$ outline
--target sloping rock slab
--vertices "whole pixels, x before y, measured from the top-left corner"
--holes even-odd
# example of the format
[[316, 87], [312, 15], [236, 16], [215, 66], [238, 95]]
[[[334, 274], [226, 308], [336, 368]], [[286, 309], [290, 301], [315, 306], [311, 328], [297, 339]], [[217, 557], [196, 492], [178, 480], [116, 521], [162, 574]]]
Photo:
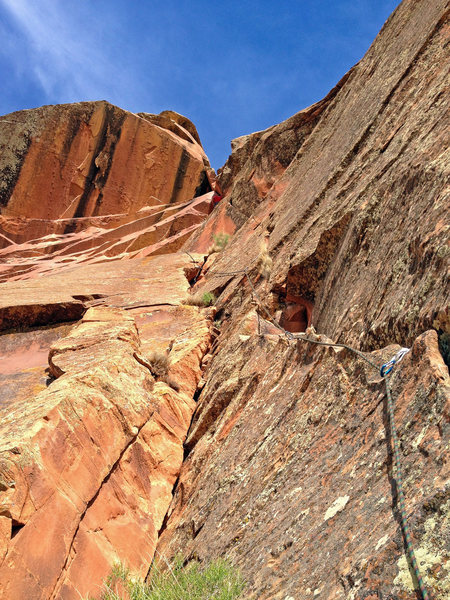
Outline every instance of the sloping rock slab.
[[201, 375], [201, 360], [209, 345], [211, 312], [202, 312], [194, 307], [172, 308], [172, 317], [177, 323], [177, 333], [170, 343], [169, 375], [177, 376], [177, 391], [162, 381], [155, 381], [146, 363], [147, 348], [142, 340], [151, 341], [152, 328], [137, 328], [132, 311], [108, 307], [89, 309], [81, 323], [51, 346], [49, 358], [51, 375], [58, 377], [46, 390], [24, 399], [17, 399], [1, 417], [0, 476], [0, 598], [6, 600], [37, 599], [75, 599], [88, 595], [98, 597], [102, 582], [115, 562], [123, 561], [142, 576], [146, 573], [183, 459], [183, 443], [195, 405], [192, 397]]
[[[294, 598], [353, 599], [389, 597], [412, 600], [416, 598], [405, 560], [397, 508], [393, 509], [391, 435], [387, 423], [385, 385], [375, 370], [346, 350], [319, 349], [304, 342], [289, 343], [275, 335], [260, 336], [237, 330], [224, 344], [211, 366], [186, 444], [191, 451], [182, 470], [158, 551], [169, 558], [181, 551], [187, 559], [196, 557], [206, 561], [225, 554], [241, 567], [248, 584], [246, 597], [260, 600]], [[450, 378], [438, 349], [436, 332], [428, 332], [420, 336], [391, 379], [396, 405], [395, 417], [401, 442], [403, 471], [409, 525], [425, 581], [438, 599], [444, 600], [450, 587], [450, 556], [448, 552], [450, 490], [449, 485], [448, 446], [450, 439]], [[378, 365], [383, 363], [399, 349], [392, 346], [367, 356]]]
[[[56, 230], [59, 222], [62, 233], [49, 235], [19, 244], [11, 244], [0, 250], [0, 282], [23, 280], [40, 276], [47, 273], [62, 272], [81, 264], [92, 264], [136, 257], [171, 253], [176, 252], [186, 240], [204, 221], [210, 212], [213, 191], [185, 203], [173, 205], [159, 205], [156, 210], [144, 209], [133, 215], [116, 215], [119, 224], [115, 227], [111, 226], [112, 217], [106, 227], [105, 218], [91, 219], [76, 219], [51, 222]], [[64, 227], [72, 224], [76, 224], [80, 231], [64, 234]]]
[[67, 320], [75, 320], [81, 318], [87, 307], [93, 304], [102, 304], [129, 309], [140, 306], [150, 306], [163, 304], [178, 305], [185, 299], [189, 286], [185, 272], [192, 264], [192, 259], [185, 253], [156, 256], [88, 265], [77, 265], [52, 274], [46, 274], [31, 281], [17, 281], [7, 282], [1, 285], [0, 306], [0, 331], [17, 327], [42, 325]]

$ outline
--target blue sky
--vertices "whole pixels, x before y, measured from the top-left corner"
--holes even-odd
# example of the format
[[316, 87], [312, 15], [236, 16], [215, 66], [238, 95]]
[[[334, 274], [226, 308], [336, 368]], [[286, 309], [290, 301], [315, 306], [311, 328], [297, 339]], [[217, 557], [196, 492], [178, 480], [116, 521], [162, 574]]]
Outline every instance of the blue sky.
[[322, 98], [352, 65], [362, 57], [389, 15], [400, 2], [395, 0], [251, 0], [245, 2], [203, 0], [0, 0], [0, 77], [2, 84], [0, 99], [0, 114], [48, 104], [104, 99], [133, 112], [159, 112], [165, 109], [176, 110], [194, 120], [213, 167], [218, 168], [224, 163], [230, 151], [231, 139], [275, 124]]

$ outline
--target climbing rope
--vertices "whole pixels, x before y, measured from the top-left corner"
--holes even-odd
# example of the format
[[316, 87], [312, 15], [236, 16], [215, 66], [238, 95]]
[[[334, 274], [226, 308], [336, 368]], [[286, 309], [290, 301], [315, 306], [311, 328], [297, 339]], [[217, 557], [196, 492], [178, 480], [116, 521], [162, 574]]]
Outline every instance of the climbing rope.
[[393, 467], [393, 478], [395, 483], [402, 530], [406, 544], [408, 556], [418, 583], [423, 600], [431, 600], [431, 596], [426, 589], [421, 575], [412, 544], [407, 519], [405, 502], [405, 498], [403, 490], [403, 481], [401, 467], [400, 446], [395, 425], [394, 416], [394, 405], [388, 376], [384, 376], [387, 398], [387, 404], [390, 427], [393, 444], [393, 454], [394, 458]]
[[409, 348], [401, 348], [393, 358], [389, 361], [381, 366], [380, 371], [380, 376], [384, 377], [391, 372], [395, 364], [401, 361], [405, 355], [409, 352]]
[[415, 575], [423, 600], [432, 600], [431, 596], [425, 587], [413, 549], [409, 527], [408, 527], [401, 465], [400, 446], [394, 419], [394, 404], [388, 375], [410, 350], [402, 347], [392, 359], [380, 367], [360, 351], [346, 344], [315, 340], [302, 333], [294, 334], [286, 330], [274, 320], [264, 305], [249, 275], [248, 269], [245, 268], [241, 270], [227, 272], [223, 271], [207, 270], [206, 276], [211, 275], [220, 277], [242, 275], [246, 278], [259, 305], [271, 324], [275, 326], [288, 340], [299, 340], [321, 346], [347, 349], [362, 359], [376, 370], [384, 378], [387, 400], [387, 408], [389, 419], [389, 424], [393, 445], [393, 477], [397, 494], [397, 502], [400, 514], [401, 529], [406, 543], [407, 554]]

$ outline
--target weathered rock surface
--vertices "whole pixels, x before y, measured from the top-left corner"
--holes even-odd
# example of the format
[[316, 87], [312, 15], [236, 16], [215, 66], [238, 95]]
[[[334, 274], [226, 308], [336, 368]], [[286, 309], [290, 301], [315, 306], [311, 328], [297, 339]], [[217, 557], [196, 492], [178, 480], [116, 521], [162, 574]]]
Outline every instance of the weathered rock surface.
[[[303, 342], [290, 344], [276, 336], [240, 335], [239, 329], [231, 333], [213, 361], [186, 444], [191, 453], [184, 464], [165, 530], [157, 550], [167, 556], [183, 551], [186, 556], [206, 560], [225, 554], [241, 566], [249, 582], [249, 598], [363, 598], [371, 590], [383, 598], [394, 592], [397, 599], [413, 598], [411, 577], [402, 561], [403, 547], [396, 510], [392, 510], [390, 435], [387, 427], [384, 383], [376, 372], [348, 352], [310, 348]], [[393, 382], [396, 400], [396, 416], [404, 454], [403, 466], [409, 518], [420, 563], [437, 598], [446, 598], [450, 581], [448, 548], [450, 495], [448, 458], [450, 393], [448, 371], [438, 351], [435, 331], [420, 335]], [[381, 365], [397, 351], [397, 345], [370, 354], [370, 358]]]
[[62, 325], [50, 326], [44, 329], [32, 329], [20, 332], [5, 334], [0, 338], [0, 345], [2, 354], [0, 358], [0, 406], [4, 411], [8, 404], [12, 405], [15, 401], [20, 400], [24, 401], [43, 390], [45, 390], [50, 380], [47, 370], [48, 366], [48, 355], [51, 344], [69, 332], [71, 325]]
[[[238, 227], [225, 251], [204, 267], [198, 290], [219, 293], [217, 318], [222, 321], [222, 334], [204, 377], [206, 381], [187, 441], [189, 455], [184, 464], [158, 550], [169, 557], [178, 552], [205, 560], [227, 553], [242, 569], [249, 582], [248, 598], [386, 599], [411, 600], [418, 598], [404, 556], [404, 548], [391, 486], [392, 458], [383, 384], [377, 372], [348, 352], [319, 349], [282, 340], [262, 318], [267, 316], [305, 329], [312, 308], [312, 321], [317, 330], [366, 351], [378, 366], [394, 355], [400, 345], [413, 347], [393, 376], [397, 423], [401, 442], [408, 519], [424, 580], [436, 599], [445, 600], [450, 592], [449, 503], [450, 380], [442, 355], [449, 336], [448, 113], [447, 82], [448, 2], [421, 3], [405, 0], [391, 17], [362, 61], [344, 79], [315, 122], [309, 123], [297, 154], [277, 179], [275, 166], [261, 194], [243, 183], [274, 162], [261, 157], [262, 137], [276, 136], [276, 128], [241, 141], [220, 178], [227, 194], [222, 208]], [[273, 268], [267, 281], [259, 273], [262, 240], [267, 239]], [[260, 313], [260, 337], [254, 309]]]
[[159, 126], [172, 132], [189, 142], [201, 145], [200, 139], [196, 127], [190, 120], [176, 112], [170, 110], [166, 110], [157, 115], [149, 113], [138, 113], [139, 116]]
[[[144, 209], [133, 215], [111, 215], [106, 218], [80, 219], [76, 221], [84, 221], [85, 230], [75, 233], [55, 233], [20, 244], [11, 244], [0, 251], [0, 282], [33, 278], [46, 273], [53, 273], [69, 270], [79, 264], [93, 264], [104, 263], [141, 256], [165, 254], [179, 250], [187, 239], [204, 221], [210, 212], [213, 191], [184, 203], [175, 205], [167, 205]], [[49, 222], [50, 227], [58, 227], [62, 220]], [[113, 221], [119, 222], [118, 226], [112, 227]], [[30, 223], [28, 218], [24, 223]]]
[[[101, 101], [52, 106], [13, 113], [0, 118], [1, 132], [0, 144], [1, 154], [1, 203], [3, 215], [49, 220], [99, 216], [133, 212], [151, 204], [152, 196], [163, 204], [181, 202], [193, 197], [207, 158], [199, 142], [192, 137], [188, 140], [160, 127], [141, 117]], [[35, 232], [28, 232], [27, 239], [35, 236]]]
[[[2, 405], [0, 463], [2, 536], [0, 550], [0, 598], [77, 598], [96, 593], [115, 561], [124, 561], [142, 575], [146, 573], [183, 459], [183, 444], [195, 405], [193, 398], [201, 373], [201, 361], [210, 343], [212, 314], [191, 306], [177, 306], [176, 278], [185, 279], [184, 270], [190, 259], [185, 256], [169, 265], [166, 257], [145, 260], [147, 274], [123, 299], [115, 298], [115, 307], [106, 305], [90, 308], [75, 328], [56, 331], [64, 336], [52, 342], [56, 329], [27, 349], [16, 345], [15, 362], [20, 381], [13, 382], [19, 393], [11, 394]], [[147, 359], [155, 349], [168, 353], [168, 380], [176, 390], [163, 381], [154, 381]], [[31, 380], [17, 367], [32, 367], [51, 381], [48, 388], [36, 390], [36, 372]], [[41, 359], [50, 341], [47, 374]], [[167, 287], [158, 284], [158, 275], [162, 270]], [[28, 354], [34, 350], [38, 357], [31, 366]], [[129, 297], [133, 292], [146, 302], [137, 303]], [[134, 275], [139, 277], [136, 261], [130, 261]], [[25, 344], [33, 333], [17, 334], [26, 337]], [[48, 285], [50, 277], [37, 280]], [[12, 377], [5, 365], [3, 371], [7, 377]]]
[[10, 114], [0, 118], [0, 240], [1, 282], [15, 277], [26, 278], [78, 262], [91, 262], [132, 257], [145, 248], [146, 254], [175, 252], [205, 219], [211, 208], [211, 170], [194, 125], [188, 119], [171, 111], [164, 111], [161, 115], [133, 114], [102, 101], [45, 107]]
[[[168, 558], [177, 553], [207, 561], [226, 554], [241, 567], [248, 583], [246, 597], [263, 600], [415, 600], [414, 581], [408, 569], [398, 519], [384, 384], [377, 370], [347, 350], [324, 349], [280, 335], [279, 324], [296, 333], [312, 324], [321, 333], [359, 348], [378, 367], [404, 345], [412, 347], [392, 376], [409, 526], [424, 580], [436, 600], [446, 600], [450, 591], [450, 481], [448, 450], [450, 434], [448, 184], [449, 165], [447, 80], [448, 1], [403, 1], [361, 62], [321, 101], [279, 125], [235, 140], [231, 157], [215, 182], [193, 125], [175, 112], [133, 115], [102, 102], [37, 109], [0, 118], [1, 132], [10, 127], [0, 162], [5, 174], [1, 184], [3, 241], [0, 257], [0, 341], [5, 355], [0, 361], [0, 599], [65, 600], [99, 594], [99, 584], [117, 559], [145, 576], [160, 536], [158, 550]], [[218, 297], [216, 310], [184, 305], [193, 278], [196, 292], [213, 291]], [[225, 250], [206, 257], [215, 233], [233, 234]], [[167, 357], [166, 372], [159, 375], [152, 361], [155, 350]], [[213, 192], [222, 187], [226, 195], [209, 217]]]
[[[192, 268], [192, 260], [186, 253], [180, 254], [144, 257], [125, 261], [115, 261], [109, 264], [98, 264], [74, 267], [28, 281], [13, 281], [2, 284], [0, 300], [0, 331], [25, 326], [29, 327], [64, 321], [71, 321], [81, 318], [87, 307], [104, 304], [119, 308], [130, 309], [160, 305], [180, 305], [186, 297], [189, 290], [189, 285], [186, 275]], [[202, 255], [192, 255], [197, 261]]]

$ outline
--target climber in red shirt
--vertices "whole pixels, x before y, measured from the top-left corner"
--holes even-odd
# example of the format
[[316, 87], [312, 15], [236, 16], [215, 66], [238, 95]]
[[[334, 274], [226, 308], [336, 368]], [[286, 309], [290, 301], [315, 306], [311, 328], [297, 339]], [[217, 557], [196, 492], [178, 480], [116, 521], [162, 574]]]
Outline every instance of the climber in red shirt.
[[223, 198], [222, 192], [215, 173], [212, 169], [207, 169], [206, 173], [209, 183], [211, 189], [214, 193], [212, 198], [210, 211], [212, 211]]
[[210, 211], [210, 214], [221, 200], [222, 200], [223, 196], [222, 196], [220, 188], [216, 182], [212, 187], [212, 191], [214, 192], [212, 198], [209, 211]]
[[214, 194], [212, 200], [213, 208], [222, 200], [222, 196], [216, 191], [214, 191]]

